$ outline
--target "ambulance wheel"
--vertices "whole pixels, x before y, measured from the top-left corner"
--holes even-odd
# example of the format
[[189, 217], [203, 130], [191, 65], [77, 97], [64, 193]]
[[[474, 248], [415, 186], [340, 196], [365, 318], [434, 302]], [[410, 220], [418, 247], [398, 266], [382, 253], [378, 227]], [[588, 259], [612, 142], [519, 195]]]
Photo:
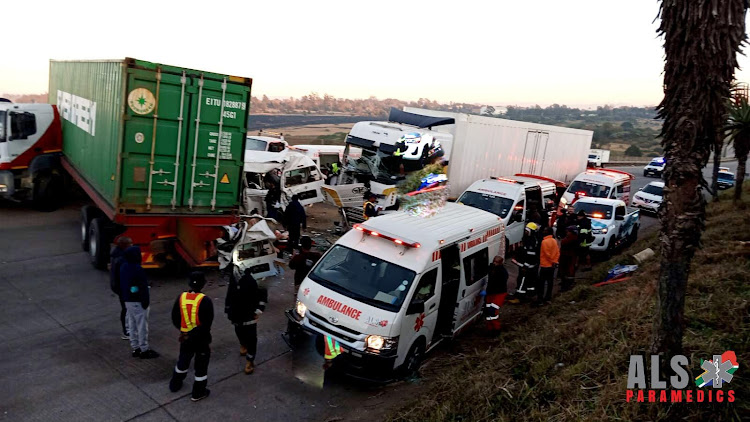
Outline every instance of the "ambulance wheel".
[[418, 372], [423, 360], [425, 348], [423, 339], [420, 338], [412, 345], [402, 366], [402, 371], [405, 378], [413, 377], [418, 375]]
[[89, 243], [89, 250], [90, 260], [93, 266], [97, 269], [104, 270], [107, 266], [110, 251], [109, 249], [110, 243], [108, 239], [107, 220], [103, 217], [97, 217], [91, 220], [88, 231]]

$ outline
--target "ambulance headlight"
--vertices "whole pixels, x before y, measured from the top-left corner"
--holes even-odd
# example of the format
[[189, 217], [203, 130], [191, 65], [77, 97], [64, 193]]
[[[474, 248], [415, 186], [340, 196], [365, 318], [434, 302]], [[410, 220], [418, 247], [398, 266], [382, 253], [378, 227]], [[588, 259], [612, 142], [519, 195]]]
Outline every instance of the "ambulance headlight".
[[307, 308], [305, 304], [299, 301], [297, 301], [296, 304], [296, 311], [299, 316], [303, 318], [304, 318], [307, 310]]
[[0, 184], [0, 193], [6, 193], [8, 191], [7, 187], [8, 186], [4, 184]]
[[376, 351], [385, 350], [392, 350], [396, 348], [398, 344], [398, 337], [393, 338], [376, 335], [371, 335], [366, 338], [366, 344], [368, 349]]

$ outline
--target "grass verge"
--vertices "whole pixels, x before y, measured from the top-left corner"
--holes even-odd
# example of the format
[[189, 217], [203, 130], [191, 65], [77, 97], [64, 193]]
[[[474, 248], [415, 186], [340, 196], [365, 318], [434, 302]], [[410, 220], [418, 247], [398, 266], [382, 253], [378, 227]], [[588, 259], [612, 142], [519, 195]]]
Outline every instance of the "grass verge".
[[[750, 412], [750, 347], [750, 246], [746, 242], [750, 241], [750, 208], [735, 208], [726, 193], [722, 202], [709, 204], [702, 248], [693, 259], [685, 306], [686, 328], [683, 353], [690, 359], [689, 371], [693, 379], [700, 375], [700, 358], [708, 359], [727, 350], [735, 350], [740, 366], [732, 382], [723, 388], [735, 390], [735, 403], [626, 403], [626, 386], [630, 354], [649, 354], [659, 268], [658, 233], [640, 241], [622, 254], [593, 268], [592, 278], [601, 280], [608, 269], [618, 263], [628, 263], [632, 254], [648, 247], [657, 251], [657, 256], [644, 263], [629, 281], [601, 287], [580, 286], [555, 298], [552, 305], [539, 309], [525, 309], [506, 320], [506, 331], [497, 339], [486, 339], [478, 332], [468, 334], [458, 341], [450, 357], [433, 361], [423, 372], [424, 392], [388, 416], [390, 421], [430, 421], [623, 420], [746, 420]], [[686, 389], [697, 390], [692, 380]], [[744, 195], [750, 196], [750, 185]]]

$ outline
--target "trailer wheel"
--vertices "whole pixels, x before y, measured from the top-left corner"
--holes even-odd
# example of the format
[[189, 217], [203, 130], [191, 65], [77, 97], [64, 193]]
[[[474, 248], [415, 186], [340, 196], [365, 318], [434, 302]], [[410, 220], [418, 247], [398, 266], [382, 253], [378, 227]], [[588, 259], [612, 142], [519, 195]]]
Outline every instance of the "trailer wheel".
[[83, 251], [89, 251], [89, 227], [91, 222], [95, 217], [99, 217], [100, 215], [97, 208], [91, 205], [87, 205], [81, 208], [80, 230], [81, 232], [81, 245]]
[[89, 253], [92, 265], [96, 268], [101, 270], [106, 269], [109, 256], [109, 243], [108, 234], [106, 228], [107, 223], [105, 217], [96, 217], [91, 220], [88, 231], [89, 243]]

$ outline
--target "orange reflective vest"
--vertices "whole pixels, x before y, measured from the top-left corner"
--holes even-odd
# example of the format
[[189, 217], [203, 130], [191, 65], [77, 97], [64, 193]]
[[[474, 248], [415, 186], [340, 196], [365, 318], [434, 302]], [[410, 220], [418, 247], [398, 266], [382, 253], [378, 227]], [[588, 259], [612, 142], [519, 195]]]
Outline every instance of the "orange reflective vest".
[[198, 311], [200, 303], [205, 295], [201, 293], [197, 293], [183, 292], [180, 297], [181, 321], [181, 332], [188, 332], [201, 324], [198, 318]]
[[325, 336], [325, 354], [324, 358], [327, 360], [331, 360], [338, 356], [342, 352], [339, 344], [336, 340], [329, 336]]

